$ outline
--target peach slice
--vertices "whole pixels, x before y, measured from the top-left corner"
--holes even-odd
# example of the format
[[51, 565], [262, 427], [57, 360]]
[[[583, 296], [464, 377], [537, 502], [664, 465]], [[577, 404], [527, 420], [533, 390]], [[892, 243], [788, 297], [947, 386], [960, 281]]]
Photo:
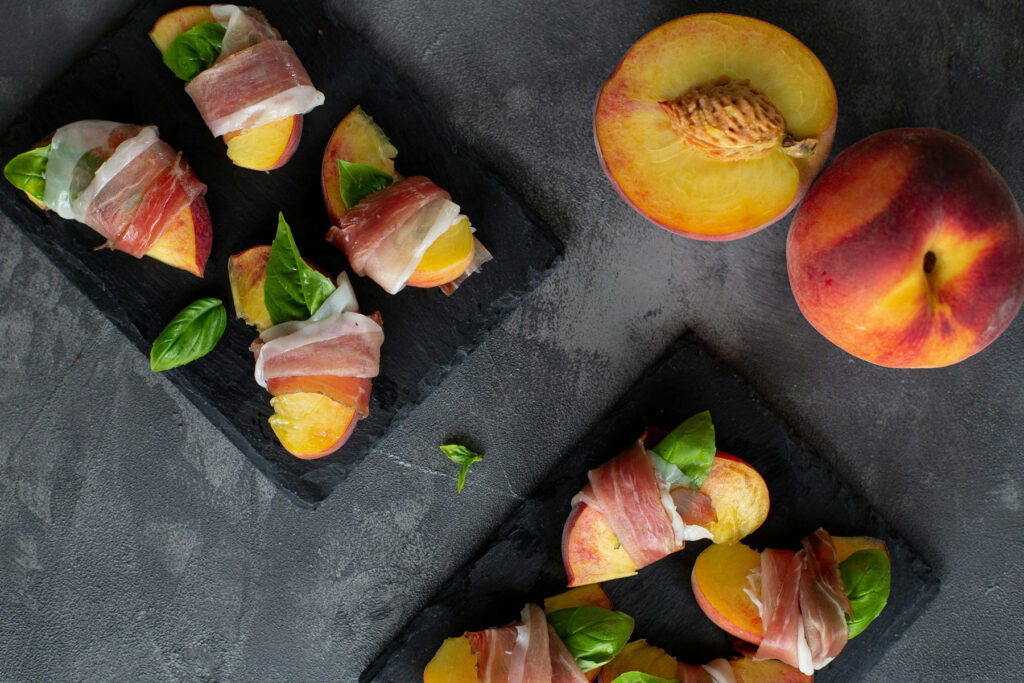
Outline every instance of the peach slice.
[[284, 165], [293, 155], [298, 146], [303, 131], [303, 115], [293, 115], [255, 128], [227, 133], [222, 137], [227, 146], [227, 154], [234, 164], [247, 169], [269, 171]]
[[321, 179], [322, 191], [329, 219], [332, 225], [338, 225], [347, 208], [340, 194], [338, 159], [353, 163], [367, 164], [395, 176], [394, 160], [398, 152], [378, 125], [357, 105], [337, 125], [329, 140], [323, 157]]
[[165, 52], [170, 45], [178, 35], [198, 25], [215, 21], [209, 6], [187, 6], [172, 11], [160, 17], [148, 34], [151, 40], [161, 53]]
[[613, 606], [610, 598], [600, 584], [590, 584], [585, 586], [577, 587], [548, 598], [544, 599], [544, 610], [546, 614], [565, 609], [583, 606], [592, 606], [612, 610]]
[[341, 447], [351, 434], [357, 420], [355, 410], [318, 393], [308, 392], [296, 392], [273, 397], [270, 402], [275, 412], [268, 420], [281, 443], [291, 454], [302, 459], [315, 459], [332, 453]]
[[813, 676], [804, 674], [797, 669], [779, 660], [755, 660], [750, 657], [736, 657], [728, 660], [737, 683], [809, 683], [813, 680]]
[[872, 549], [883, 550], [888, 556], [888, 550], [885, 542], [880, 539], [865, 536], [849, 537], [836, 537], [832, 537], [833, 543], [836, 549], [837, 558], [837, 562], [841, 563], [857, 551]]
[[832, 144], [837, 116], [835, 89], [823, 65], [807, 47], [784, 30], [756, 19], [726, 14], [699, 14], [676, 19], [651, 31], [631, 47], [600, 92], [595, 111], [595, 137], [602, 164], [613, 186], [634, 209], [663, 228], [696, 239], [723, 240], [747, 236], [777, 221], [794, 208], [824, 164]]
[[626, 644], [616, 657], [602, 668], [600, 681], [609, 683], [624, 673], [634, 671], [645, 673], [669, 680], [677, 679], [679, 664], [675, 658], [669, 655], [662, 649], [649, 644], [646, 640], [641, 639]]
[[150, 248], [145, 255], [196, 275], [202, 278], [212, 245], [212, 224], [205, 199], [198, 196], [192, 204], [181, 212], [173, 224], [167, 228]]
[[407, 281], [408, 285], [422, 288], [438, 286], [454, 280], [463, 274], [472, 261], [474, 253], [473, 234], [467, 217], [463, 215], [435, 240], [426, 251], [416, 269]]
[[595, 508], [584, 503], [574, 507], [564, 528], [562, 543], [562, 555], [568, 578], [568, 586], [579, 586], [627, 577], [637, 574], [638, 567], [620, 545], [604, 514]]
[[743, 590], [750, 587], [747, 578], [752, 571], [759, 570], [761, 565], [759, 552], [743, 544], [738, 543], [733, 545], [714, 544], [702, 551], [695, 562], [691, 577], [691, 583], [698, 604], [708, 617], [718, 626], [735, 637], [754, 644], [759, 644], [762, 638], [762, 621], [757, 607]]
[[264, 302], [264, 285], [266, 278], [266, 264], [270, 257], [271, 247], [267, 245], [259, 245], [228, 258], [228, 278], [236, 316], [248, 324], [254, 325], [260, 333], [271, 327], [273, 323]]

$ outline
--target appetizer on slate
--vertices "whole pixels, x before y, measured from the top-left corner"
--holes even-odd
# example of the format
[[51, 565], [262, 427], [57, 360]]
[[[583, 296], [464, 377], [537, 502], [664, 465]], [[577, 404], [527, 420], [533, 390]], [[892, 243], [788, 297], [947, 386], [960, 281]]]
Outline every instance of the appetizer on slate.
[[324, 95], [314, 87], [308, 74], [292, 48], [255, 8], [230, 5], [185, 6], [160, 17], [148, 35], [163, 55], [163, 61], [178, 77], [187, 82], [186, 89], [213, 135], [225, 139], [228, 157], [237, 165], [256, 170], [269, 170], [280, 167], [290, 159], [298, 145], [302, 130], [303, 115], [324, 102]]
[[[739, 655], [729, 659], [719, 658], [702, 665], [692, 665], [680, 662], [660, 648], [651, 645], [644, 640], [629, 642], [615, 658], [601, 670], [600, 683], [658, 683], [662, 681], [676, 681], [680, 683], [808, 683], [812, 678], [782, 662], [775, 660], [757, 660], [748, 655]], [[647, 674], [646, 678], [636, 675], [629, 674]]]
[[61, 127], [39, 146], [12, 159], [4, 168], [5, 177], [40, 207], [53, 210], [63, 218], [75, 219], [89, 226], [106, 239], [105, 245], [138, 258], [146, 255], [201, 277], [211, 248], [211, 222], [204, 197], [206, 188], [182, 156], [159, 138], [157, 126], [142, 126], [95, 120], [83, 120]]
[[843, 648], [848, 640], [863, 631], [880, 613], [887, 601], [890, 587], [890, 565], [884, 541], [867, 537], [832, 537], [822, 528], [803, 539], [801, 551], [768, 549], [760, 553], [742, 544], [730, 546], [711, 545], [698, 556], [690, 579], [698, 604], [714, 623], [734, 636], [757, 646], [755, 658], [780, 660], [808, 675], [828, 664]]
[[795, 207], [827, 160], [837, 120], [837, 95], [825, 67], [805, 45], [784, 30], [756, 19], [728, 14], [698, 14], [673, 20], [651, 31], [631, 47], [600, 91], [595, 112], [595, 136], [601, 162], [612, 185], [631, 206], [654, 223], [686, 237], [709, 240], [733, 239], [749, 235], [779, 220]]
[[358, 420], [368, 415], [372, 380], [378, 373], [383, 332], [380, 315], [362, 316], [347, 274], [341, 273], [335, 283], [305, 262], [299, 254], [288, 225], [280, 215], [277, 234], [272, 246], [258, 246], [231, 257], [227, 266], [236, 315], [259, 329], [260, 335], [251, 347], [255, 357], [255, 378], [258, 384], [269, 391], [274, 412], [269, 421], [284, 448], [297, 457], [309, 460], [335, 452], [348, 440]]
[[325, 238], [345, 253], [354, 271], [361, 276], [369, 276], [391, 295], [408, 285], [416, 287], [439, 287], [449, 296], [461, 282], [492, 257], [473, 235], [474, 230], [448, 193], [424, 176], [402, 178], [395, 172], [394, 161], [397, 151], [376, 123], [358, 105], [337, 126], [326, 148], [322, 169], [322, 189], [331, 226]]
[[599, 585], [573, 589], [545, 600], [543, 609], [531, 603], [524, 607], [519, 621], [502, 627], [466, 633], [461, 636], [446, 639], [424, 671], [424, 683], [584, 683], [594, 680], [603, 666], [613, 659], [626, 644], [633, 630], [634, 620], [624, 613], [613, 611], [611, 601]]
[[690, 418], [667, 435], [651, 428], [629, 448], [597, 469], [588, 472], [589, 484], [572, 499], [573, 508], [563, 530], [562, 555], [570, 587], [630, 576], [637, 570], [683, 548], [685, 541], [707, 538], [717, 543], [734, 543], [760, 527], [769, 510], [768, 488], [758, 472], [738, 458], [716, 449], [710, 415], [705, 411]]

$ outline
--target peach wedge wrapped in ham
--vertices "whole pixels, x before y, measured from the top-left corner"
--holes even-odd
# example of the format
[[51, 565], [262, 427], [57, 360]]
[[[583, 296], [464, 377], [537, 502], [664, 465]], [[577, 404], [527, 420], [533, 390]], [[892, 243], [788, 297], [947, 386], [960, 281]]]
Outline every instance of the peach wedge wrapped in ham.
[[322, 190], [331, 226], [325, 238], [344, 253], [357, 274], [370, 277], [392, 295], [406, 287], [439, 287], [448, 295], [492, 256], [475, 237], [469, 221], [448, 193], [423, 175], [403, 178], [395, 172], [394, 161], [397, 151], [377, 124], [358, 105], [338, 124], [325, 150], [322, 167]]
[[59, 216], [86, 224], [106, 239], [106, 246], [139, 258], [145, 255], [202, 277], [211, 246], [212, 234], [210, 218], [204, 198], [206, 188], [182, 156], [159, 138], [156, 126], [143, 126], [96, 120], [83, 120], [63, 126], [37, 147], [14, 158], [4, 168], [4, 177], [41, 208], [55, 211]]
[[669, 434], [650, 429], [630, 447], [604, 465], [588, 472], [589, 484], [573, 498], [571, 512], [563, 530], [562, 555], [570, 587], [631, 576], [641, 568], [683, 548], [687, 540], [710, 539], [718, 543], [734, 543], [757, 529], [767, 516], [769, 505], [768, 489], [760, 475], [744, 461], [714, 448], [714, 428], [706, 411], [688, 419]]
[[272, 170], [285, 164], [294, 153], [301, 138], [303, 115], [324, 102], [324, 95], [314, 87], [308, 74], [292, 48], [255, 8], [229, 5], [183, 7], [161, 16], [148, 35], [162, 54], [165, 65], [187, 84], [185, 88], [212, 134], [226, 141], [228, 157], [237, 165], [255, 170]]
[[629, 673], [641, 673], [658, 678], [649, 680], [677, 681], [683, 683], [809, 683], [813, 678], [782, 662], [775, 660], [758, 660], [747, 654], [741, 654], [728, 659], [718, 658], [701, 665], [693, 665], [679, 661], [660, 648], [650, 644], [645, 640], [637, 640], [627, 644], [616, 657], [601, 670], [599, 683], [615, 683]]

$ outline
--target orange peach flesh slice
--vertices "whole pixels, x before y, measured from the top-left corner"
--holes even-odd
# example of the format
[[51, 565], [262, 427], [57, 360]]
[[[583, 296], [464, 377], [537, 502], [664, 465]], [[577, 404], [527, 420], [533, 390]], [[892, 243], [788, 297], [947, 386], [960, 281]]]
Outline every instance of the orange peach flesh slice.
[[645, 673], [669, 680], [675, 680], [678, 672], [678, 661], [663, 650], [647, 643], [647, 640], [637, 640], [627, 644], [614, 659], [604, 666], [602, 670], [602, 681], [611, 681], [626, 672], [635, 671]]
[[408, 285], [418, 287], [433, 287], [452, 281], [462, 275], [471, 262], [474, 254], [473, 235], [467, 216], [462, 216], [435, 240], [427, 250], [413, 273], [407, 281]]
[[273, 397], [270, 403], [275, 412], [268, 420], [282, 445], [288, 452], [302, 459], [312, 459], [328, 455], [341, 447], [351, 432], [356, 420], [355, 410], [318, 393], [306, 392], [296, 392]]
[[198, 276], [202, 278], [212, 244], [212, 227], [205, 199], [198, 197], [193, 203], [179, 214], [174, 223], [167, 227], [145, 255]]
[[[698, 14], [671, 21], [645, 35], [627, 53], [600, 93], [595, 112], [595, 134], [601, 158], [610, 179], [627, 202], [657, 224], [679, 233], [703, 239], [731, 239], [751, 233], [777, 220], [794, 206], [828, 156], [838, 112], [834, 87], [824, 67], [809, 49], [785, 31], [759, 20], [727, 14]], [[818, 145], [811, 157], [799, 160], [777, 149], [760, 158], [732, 161], [717, 161], [687, 145], [675, 131], [660, 102], [674, 101], [693, 86], [713, 81], [723, 75], [736, 80], [749, 79], [751, 86], [764, 92], [784, 118], [787, 132], [795, 139], [818, 138]]]
[[604, 514], [590, 505], [580, 504], [573, 508], [563, 534], [563, 557], [568, 577], [568, 587], [579, 586], [627, 577], [637, 574], [638, 567], [620, 545]]
[[544, 600], [544, 610], [546, 614], [565, 609], [583, 606], [593, 606], [611, 610], [613, 606], [609, 596], [599, 584], [591, 584], [585, 586], [577, 587], [548, 598]]
[[[740, 543], [733, 545], [711, 545], [698, 556], [691, 577], [691, 582], [697, 602], [708, 617], [719, 627], [738, 638], [756, 645], [760, 643], [763, 634], [762, 623], [758, 609], [743, 589], [752, 587], [747, 578], [752, 571], [760, 570], [760, 553]], [[855, 552], [866, 549], [879, 549], [887, 551], [883, 541], [869, 537], [837, 537], [832, 537], [837, 551], [837, 561], [842, 562]], [[756, 591], [760, 588], [756, 585], [751, 588]]]
[[369, 165], [395, 176], [394, 160], [398, 152], [378, 125], [357, 105], [339, 122], [328, 142], [323, 159], [321, 177], [322, 191], [329, 218], [332, 225], [339, 225], [340, 217], [346, 212], [346, 206], [341, 196], [338, 166], [338, 160]]
[[260, 333], [273, 325], [264, 301], [264, 285], [266, 278], [266, 264], [270, 256], [271, 246], [262, 244], [228, 258], [228, 277], [236, 316], [248, 324], [254, 325]]

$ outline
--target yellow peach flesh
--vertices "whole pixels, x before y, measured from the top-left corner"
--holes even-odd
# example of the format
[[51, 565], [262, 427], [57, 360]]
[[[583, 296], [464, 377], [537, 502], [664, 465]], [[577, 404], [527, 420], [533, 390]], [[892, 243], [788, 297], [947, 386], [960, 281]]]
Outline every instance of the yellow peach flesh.
[[477, 668], [477, 656], [472, 653], [469, 641], [464, 635], [446, 639], [424, 671], [424, 683], [478, 683]]
[[442, 233], [426, 251], [416, 269], [407, 282], [410, 286], [426, 287], [437, 286], [453, 280], [463, 274], [473, 258], [473, 235], [467, 216], [461, 216], [446, 232]]
[[632, 576], [637, 572], [638, 568], [623, 548], [619, 545], [616, 537], [603, 513], [587, 504], [578, 505], [571, 514], [564, 532], [563, 547], [563, 557], [569, 577], [569, 586], [578, 586]]
[[691, 583], [699, 605], [714, 623], [734, 636], [756, 644], [760, 642], [762, 635], [762, 621], [756, 606], [743, 590], [750, 587], [747, 578], [752, 571], [761, 569], [760, 552], [739, 543], [733, 545], [712, 545], [701, 552], [694, 565]]
[[713, 543], [728, 544], [737, 542], [757, 529], [766, 519], [769, 509], [769, 492], [763, 478], [748, 464], [725, 454], [721, 454], [713, 460], [711, 471], [700, 490], [710, 497], [718, 520], [709, 524], [709, 530], [713, 533]]
[[649, 644], [644, 639], [628, 643], [613, 660], [604, 666], [602, 670], [602, 681], [611, 681], [626, 672], [637, 671], [670, 680], [676, 679], [678, 670], [678, 661], [663, 650]]
[[336, 224], [347, 209], [341, 197], [339, 183], [338, 160], [371, 165], [395, 177], [394, 159], [397, 155], [397, 150], [391, 143], [380, 127], [357, 105], [336, 127], [327, 145], [322, 164], [322, 190], [331, 223]]
[[154, 25], [148, 35], [161, 53], [166, 51], [175, 38], [182, 33], [200, 24], [213, 22], [214, 18], [210, 6], [186, 6], [178, 9], [161, 16]]
[[604, 589], [598, 584], [589, 584], [589, 585], [577, 587], [548, 598], [544, 599], [544, 610], [546, 614], [565, 609], [588, 605], [612, 610], [612, 603]]
[[270, 170], [279, 166], [292, 152], [297, 141], [293, 139], [297, 132], [295, 127], [301, 127], [301, 116], [290, 116], [250, 129], [228, 133], [223, 138], [227, 146], [227, 154], [234, 164], [252, 170]]
[[349, 425], [355, 418], [355, 410], [318, 393], [298, 392], [272, 397], [271, 406], [275, 411], [268, 421], [284, 448], [297, 457], [305, 459], [317, 458], [330, 453], [340, 447], [342, 441], [350, 432]]
[[264, 300], [264, 285], [266, 278], [266, 264], [269, 259], [271, 247], [264, 245], [251, 248], [228, 258], [228, 278], [236, 316], [249, 324], [254, 325], [260, 333], [273, 325]]

